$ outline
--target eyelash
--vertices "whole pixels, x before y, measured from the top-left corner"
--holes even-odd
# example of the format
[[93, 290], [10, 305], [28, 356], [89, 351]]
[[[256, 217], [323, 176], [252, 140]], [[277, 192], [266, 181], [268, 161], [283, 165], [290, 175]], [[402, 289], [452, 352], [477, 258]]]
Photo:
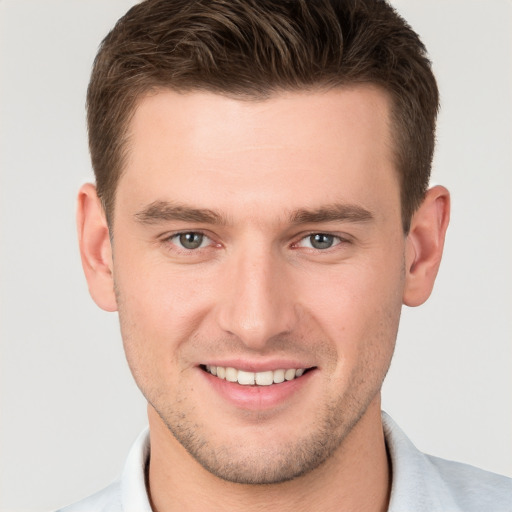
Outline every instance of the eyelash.
[[[173, 233], [162, 239], [162, 242], [173, 246], [173, 250], [177, 251], [184, 254], [188, 254], [197, 253], [213, 245], [221, 248], [221, 244], [214, 242], [205, 232], [198, 230], [193, 231], [182, 231]], [[297, 249], [301, 247], [300, 243], [309, 239], [314, 236], [322, 235], [328, 237], [332, 237], [335, 241], [332, 246], [322, 249], [311, 247], [302, 247], [305, 249], [317, 252], [329, 252], [340, 245], [350, 244], [351, 240], [328, 232], [314, 231], [302, 235], [298, 241], [291, 244], [292, 249]], [[180, 246], [177, 242], [173, 242], [172, 240], [184, 235], [200, 235], [214, 243], [211, 243], [204, 247], [199, 246], [199, 247], [193, 249]], [[202, 239], [201, 245], [205, 242]]]
[[332, 245], [328, 247], [322, 249], [313, 247], [303, 247], [307, 249], [320, 252], [326, 252], [331, 250], [331, 249], [335, 250], [336, 247], [343, 244], [349, 243], [349, 240], [338, 235], [326, 232], [311, 232], [301, 237], [299, 241], [291, 245], [295, 248], [300, 246], [301, 243], [311, 239], [316, 236], [321, 236], [328, 237], [334, 239]]
[[[204, 247], [200, 247], [193, 249], [188, 248], [178, 245], [178, 242], [173, 242], [173, 240], [184, 235], [199, 235], [213, 242], [213, 240], [207, 234], [202, 231], [194, 230], [196, 231], [182, 231], [171, 234], [167, 236], [162, 240], [164, 244], [168, 244], [173, 246], [175, 250], [185, 254], [197, 253], [203, 249], [206, 249], [210, 244]], [[201, 246], [204, 242], [204, 240], [201, 240]], [[220, 246], [219, 244], [212, 243], [215, 245]]]

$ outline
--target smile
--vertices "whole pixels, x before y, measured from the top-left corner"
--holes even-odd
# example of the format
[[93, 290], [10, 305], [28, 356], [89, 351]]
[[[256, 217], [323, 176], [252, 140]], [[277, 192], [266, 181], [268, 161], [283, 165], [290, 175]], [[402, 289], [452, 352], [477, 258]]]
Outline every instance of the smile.
[[307, 368], [291, 369], [281, 369], [258, 372], [250, 372], [241, 370], [231, 367], [226, 367], [210, 365], [205, 365], [201, 367], [207, 372], [220, 379], [246, 386], [269, 386], [273, 384], [278, 384], [296, 379], [302, 376], [308, 370]]

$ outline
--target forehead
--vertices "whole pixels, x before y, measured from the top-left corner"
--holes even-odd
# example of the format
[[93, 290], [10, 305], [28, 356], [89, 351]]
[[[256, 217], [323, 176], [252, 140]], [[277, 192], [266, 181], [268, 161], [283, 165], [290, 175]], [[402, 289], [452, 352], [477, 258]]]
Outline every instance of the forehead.
[[222, 206], [258, 211], [266, 205], [276, 212], [287, 208], [318, 207], [318, 202], [360, 201], [368, 200], [372, 193], [390, 187], [398, 188], [398, 181], [393, 163], [389, 124], [389, 99], [385, 92], [372, 85], [325, 91], [281, 93], [264, 100], [243, 100], [206, 92], [179, 93], [172, 91], [161, 91], [141, 98], [128, 129], [128, 151], [125, 169], [119, 183], [118, 201], [137, 202], [139, 207], [157, 200], [172, 200], [187, 203], [201, 202], [202, 207], [212, 208]]
[[[137, 137], [149, 129], [164, 130], [178, 142], [186, 138], [188, 143], [199, 142], [199, 147], [186, 147], [198, 151], [244, 148], [249, 135], [254, 145], [260, 144], [272, 146], [276, 143], [304, 146], [311, 142], [311, 133], [316, 131], [315, 143], [342, 143], [348, 131], [358, 130], [356, 134], [365, 137], [382, 136], [387, 130], [390, 117], [391, 100], [387, 91], [373, 84], [361, 84], [327, 90], [299, 91], [283, 91], [261, 99], [224, 95], [203, 91], [176, 92], [171, 90], [159, 89], [140, 97], [128, 128], [129, 135]], [[237, 136], [227, 141], [224, 136], [228, 133]], [[206, 149], [204, 143], [211, 144]]]

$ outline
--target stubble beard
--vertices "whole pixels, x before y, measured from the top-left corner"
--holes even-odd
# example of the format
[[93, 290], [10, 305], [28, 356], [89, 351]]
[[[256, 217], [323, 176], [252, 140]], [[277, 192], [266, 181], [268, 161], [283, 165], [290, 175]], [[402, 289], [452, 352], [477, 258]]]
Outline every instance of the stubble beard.
[[205, 427], [190, 420], [191, 414], [168, 409], [164, 410], [152, 405], [172, 435], [203, 468], [213, 475], [225, 481], [240, 484], [259, 485], [278, 484], [298, 478], [316, 469], [331, 458], [364, 414], [379, 391], [380, 385], [373, 393], [367, 394], [365, 403], [347, 403], [343, 400], [333, 401], [315, 412], [318, 419], [311, 424], [304, 436], [281, 443], [263, 443], [251, 450], [248, 442], [235, 443], [230, 439], [224, 444], [215, 444], [209, 441]]
[[[281, 441], [274, 438], [270, 428], [268, 442], [260, 441], [264, 436], [257, 437], [266, 429], [267, 422], [264, 417], [246, 429], [247, 433], [243, 439], [230, 436], [229, 432], [215, 432], [220, 426], [207, 423], [208, 419], [191, 402], [186, 390], [178, 391], [177, 395], [169, 396], [169, 390], [159, 386], [153, 387], [145, 372], [135, 363], [139, 359], [133, 352], [128, 359], [133, 376], [144, 396], [177, 442], [209, 473], [225, 481], [240, 484], [259, 485], [280, 484], [308, 474], [318, 468], [332, 457], [368, 410], [369, 406], [379, 394], [391, 357], [382, 367], [373, 367], [369, 361], [365, 361], [346, 386], [344, 393], [328, 400], [324, 397], [323, 404], [303, 413], [312, 418], [309, 424], [302, 425], [300, 435], [281, 436]], [[126, 350], [130, 344], [129, 336], [123, 336]], [[281, 420], [285, 425], [289, 420], [283, 412]]]
[[[302, 436], [280, 443], [275, 441], [251, 446], [244, 441], [236, 442], [227, 434], [223, 443], [213, 443], [208, 433], [215, 428], [195, 420], [203, 416], [191, 405], [186, 392], [170, 398], [166, 389], [152, 387], [144, 371], [137, 366], [137, 350], [129, 356], [131, 341], [131, 329], [123, 322], [122, 307], [119, 312], [126, 355], [134, 378], [148, 402], [160, 417], [170, 433], [203, 468], [213, 475], [225, 481], [239, 484], [260, 485], [279, 484], [298, 478], [318, 468], [333, 456], [367, 411], [370, 405], [378, 395], [390, 364], [396, 337], [396, 328], [391, 349], [379, 343], [389, 339], [389, 331], [383, 330], [388, 336], [377, 336], [372, 345], [374, 349], [389, 351], [379, 366], [375, 366], [372, 360], [376, 354], [372, 349], [368, 352], [342, 395], [330, 400], [324, 400], [324, 405], [306, 413], [315, 416]], [[336, 366], [336, 357], [331, 353], [330, 361]], [[251, 437], [251, 429], [247, 428], [247, 437]], [[264, 428], [265, 424], [263, 419], [259, 427]], [[285, 413], [281, 421], [287, 422]]]
[[[303, 414], [312, 417], [310, 424], [302, 427], [303, 434], [294, 438], [290, 435], [283, 443], [270, 438], [269, 442], [249, 443], [252, 433], [249, 427], [245, 439], [237, 443], [227, 432], [222, 443], [213, 443], [208, 434], [216, 428], [194, 420], [202, 416], [192, 407], [185, 407], [188, 401], [186, 392], [172, 400], [157, 392], [152, 394], [158, 403], [150, 403], [172, 435], [199, 464], [211, 474], [225, 481], [239, 484], [260, 485], [278, 484], [293, 480], [314, 471], [332, 458], [337, 452], [344, 457], [342, 444], [367, 412], [377, 397], [380, 412], [380, 390], [391, 361], [393, 349], [381, 361], [383, 365], [373, 366], [371, 359], [376, 355], [374, 351], [367, 352], [364, 360], [347, 384], [344, 392], [334, 398], [324, 399], [322, 405]], [[265, 418], [261, 418], [260, 430], [266, 427]], [[285, 425], [288, 420], [285, 412], [281, 420]], [[336, 364], [333, 357], [330, 364]], [[385, 350], [381, 344], [379, 350]]]

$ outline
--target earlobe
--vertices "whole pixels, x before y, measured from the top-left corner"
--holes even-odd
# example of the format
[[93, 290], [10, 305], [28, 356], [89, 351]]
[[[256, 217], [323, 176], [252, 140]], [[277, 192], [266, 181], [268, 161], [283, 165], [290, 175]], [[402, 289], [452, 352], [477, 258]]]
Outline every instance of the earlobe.
[[405, 284], [403, 298], [403, 304], [410, 306], [418, 306], [425, 302], [431, 294], [440, 264], [442, 256], [446, 231], [448, 226], [450, 214], [450, 198], [448, 190], [441, 186], [435, 186], [427, 191], [424, 201], [415, 213], [411, 221], [411, 227], [406, 241], [405, 270]]
[[116, 311], [117, 307], [114, 289], [112, 251], [108, 226], [103, 208], [94, 185], [86, 184], [81, 187], [78, 195], [77, 216], [77, 227], [81, 260], [91, 296], [98, 306], [107, 311]]

